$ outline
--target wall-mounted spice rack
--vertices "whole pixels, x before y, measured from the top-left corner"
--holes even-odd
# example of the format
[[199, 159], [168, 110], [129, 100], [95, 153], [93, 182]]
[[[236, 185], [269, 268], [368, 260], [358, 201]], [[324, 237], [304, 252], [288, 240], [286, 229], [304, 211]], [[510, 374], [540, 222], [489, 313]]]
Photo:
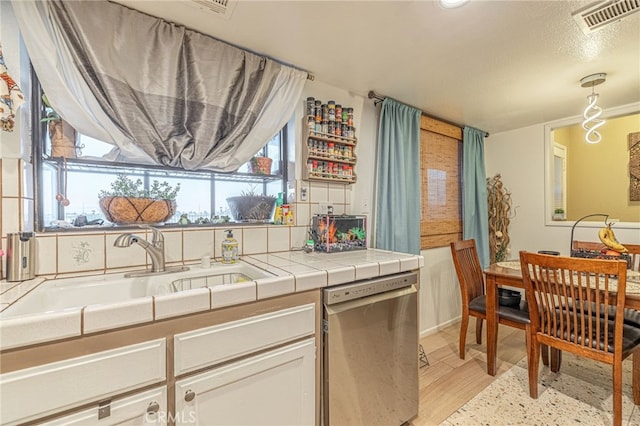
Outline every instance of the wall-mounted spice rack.
[[303, 180], [315, 180], [346, 184], [356, 183], [356, 177], [354, 170], [357, 160], [355, 149], [357, 141], [353, 124], [353, 108], [344, 108], [330, 101], [326, 104], [312, 98], [307, 98], [307, 114], [304, 124], [305, 129], [302, 147], [302, 157], [304, 161]]

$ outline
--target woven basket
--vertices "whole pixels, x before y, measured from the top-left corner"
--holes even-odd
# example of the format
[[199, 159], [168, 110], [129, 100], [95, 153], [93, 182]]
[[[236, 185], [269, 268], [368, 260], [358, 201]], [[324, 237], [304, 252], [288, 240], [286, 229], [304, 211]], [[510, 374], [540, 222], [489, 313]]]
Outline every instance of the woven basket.
[[176, 202], [173, 200], [127, 197], [104, 197], [99, 200], [100, 208], [109, 222], [120, 224], [154, 224], [164, 222], [169, 219], [175, 214], [176, 208]]
[[255, 174], [260, 174], [271, 175], [272, 159], [268, 157], [253, 157], [249, 163], [249, 172]]

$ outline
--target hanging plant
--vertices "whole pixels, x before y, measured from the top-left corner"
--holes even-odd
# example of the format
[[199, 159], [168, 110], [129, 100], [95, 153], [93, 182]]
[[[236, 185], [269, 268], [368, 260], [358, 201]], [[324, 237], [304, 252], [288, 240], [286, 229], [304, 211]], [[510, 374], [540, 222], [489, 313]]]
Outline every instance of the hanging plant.
[[508, 229], [512, 215], [511, 210], [511, 194], [502, 183], [500, 174], [496, 174], [493, 178], [487, 178], [488, 206], [489, 236], [490, 258], [490, 262], [494, 263], [503, 261], [507, 259], [510, 253], [509, 245], [510, 239]]

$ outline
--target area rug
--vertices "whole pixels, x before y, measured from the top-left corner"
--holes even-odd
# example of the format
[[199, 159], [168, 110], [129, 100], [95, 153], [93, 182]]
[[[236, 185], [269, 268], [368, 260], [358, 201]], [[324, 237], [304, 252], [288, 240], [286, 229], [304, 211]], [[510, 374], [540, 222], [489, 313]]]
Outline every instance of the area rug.
[[[612, 425], [612, 377], [611, 367], [602, 363], [583, 359], [564, 353], [560, 373], [553, 373], [546, 367], [540, 365], [539, 394], [538, 400], [530, 398], [528, 388], [527, 359], [523, 359], [448, 418], [441, 424], [446, 426], [455, 425], [465, 426], [480, 425]], [[623, 425], [640, 425], [640, 406], [636, 407], [633, 402], [631, 384], [632, 376], [631, 372], [632, 362], [630, 357], [624, 361], [623, 408]]]

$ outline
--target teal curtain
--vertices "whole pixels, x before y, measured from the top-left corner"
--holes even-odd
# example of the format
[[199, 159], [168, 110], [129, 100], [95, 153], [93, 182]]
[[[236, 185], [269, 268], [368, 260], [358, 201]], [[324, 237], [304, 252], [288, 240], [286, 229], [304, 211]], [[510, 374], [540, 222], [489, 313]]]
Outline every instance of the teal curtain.
[[464, 127], [463, 134], [463, 161], [462, 165], [463, 175], [463, 201], [462, 205], [463, 217], [463, 239], [475, 239], [479, 257], [483, 268], [489, 266], [490, 259], [488, 225], [488, 197], [486, 183], [486, 176], [484, 156], [484, 138], [485, 132], [469, 127]]
[[382, 102], [378, 135], [376, 217], [375, 247], [382, 249], [416, 254], [420, 254], [420, 125], [421, 111], [388, 98]]

